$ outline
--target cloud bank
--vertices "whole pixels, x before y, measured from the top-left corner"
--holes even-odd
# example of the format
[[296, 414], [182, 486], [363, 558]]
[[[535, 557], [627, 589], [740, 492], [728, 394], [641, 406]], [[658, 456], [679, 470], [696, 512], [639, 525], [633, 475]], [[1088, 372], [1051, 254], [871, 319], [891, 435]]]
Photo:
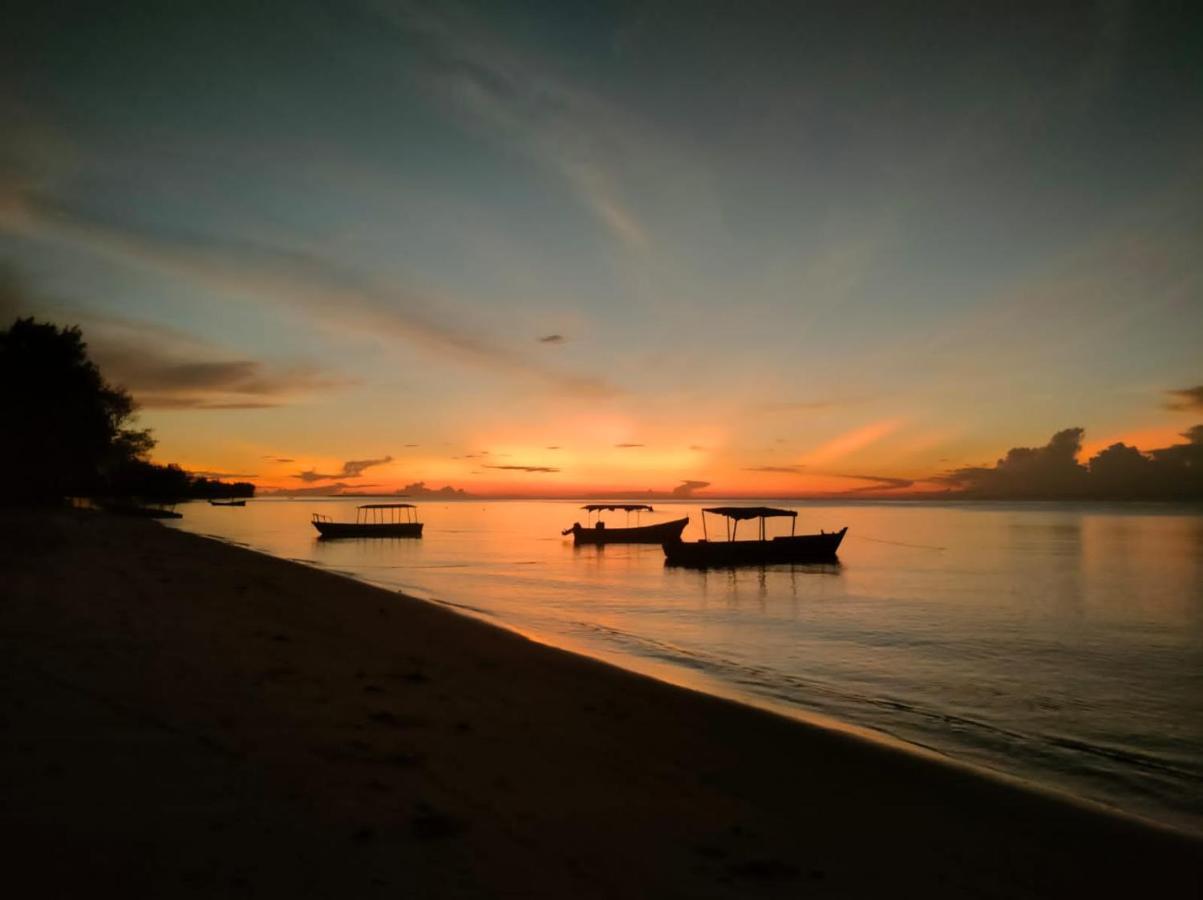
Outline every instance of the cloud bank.
[[961, 468], [934, 479], [950, 485], [959, 496], [978, 499], [1107, 499], [1194, 500], [1203, 499], [1203, 425], [1197, 425], [1182, 434], [1188, 442], [1146, 452], [1122, 443], [1116, 443], [1097, 454], [1084, 464], [1078, 462], [1084, 431], [1080, 428], [1066, 429], [1055, 434], [1045, 446], [1036, 448], [1013, 448], [993, 466]]

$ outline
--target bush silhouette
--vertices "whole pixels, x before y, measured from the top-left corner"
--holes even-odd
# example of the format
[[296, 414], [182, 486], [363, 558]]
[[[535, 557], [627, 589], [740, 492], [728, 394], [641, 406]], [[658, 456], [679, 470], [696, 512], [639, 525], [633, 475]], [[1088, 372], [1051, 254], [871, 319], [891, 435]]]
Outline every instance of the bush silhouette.
[[7, 436], [0, 443], [0, 468], [8, 483], [2, 495], [8, 500], [23, 503], [53, 502], [69, 495], [87, 495], [101, 491], [107, 473], [122, 464], [143, 457], [154, 445], [148, 431], [125, 428], [136, 409], [128, 393], [107, 383], [87, 355], [87, 347], [77, 326], [65, 328], [20, 317], [9, 329], [0, 332], [0, 414], [8, 425]]

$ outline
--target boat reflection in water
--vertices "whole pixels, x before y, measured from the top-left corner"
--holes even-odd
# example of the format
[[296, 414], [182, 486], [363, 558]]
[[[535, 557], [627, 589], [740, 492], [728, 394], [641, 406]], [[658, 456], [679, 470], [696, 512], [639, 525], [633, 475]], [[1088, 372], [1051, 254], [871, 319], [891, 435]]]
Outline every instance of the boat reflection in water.
[[[794, 534], [797, 511], [764, 507], [717, 507], [703, 509], [702, 516], [705, 538], [697, 542], [667, 541], [663, 544], [667, 565], [701, 568], [798, 563], [831, 562], [837, 560], [837, 552], [847, 530], [846, 526], [837, 532], [802, 535]], [[706, 513], [724, 517], [727, 533], [725, 541], [709, 541], [706, 525]], [[766, 538], [766, 518], [789, 517], [791, 521], [791, 535]], [[752, 540], [736, 540], [739, 521], [759, 519], [759, 537]]]
[[[573, 535], [574, 545], [599, 545], [619, 543], [634, 544], [661, 544], [680, 540], [680, 536], [688, 522], [688, 517], [661, 523], [646, 525], [639, 524], [639, 516], [642, 511], [654, 512], [653, 506], [642, 504], [590, 504], [583, 507], [591, 518], [595, 513], [599, 518], [594, 526], [581, 526], [579, 522], [561, 532], [564, 536]], [[602, 511], [624, 511], [627, 515], [628, 526], [620, 528], [608, 528], [599, 516]], [[631, 512], [636, 513], [637, 524], [630, 527], [629, 522]]]
[[323, 539], [359, 537], [409, 537], [418, 538], [422, 536], [423, 523], [417, 521], [414, 504], [401, 503], [397, 504], [369, 504], [356, 507], [356, 522], [336, 522], [323, 515], [314, 513], [312, 517], [312, 523]]

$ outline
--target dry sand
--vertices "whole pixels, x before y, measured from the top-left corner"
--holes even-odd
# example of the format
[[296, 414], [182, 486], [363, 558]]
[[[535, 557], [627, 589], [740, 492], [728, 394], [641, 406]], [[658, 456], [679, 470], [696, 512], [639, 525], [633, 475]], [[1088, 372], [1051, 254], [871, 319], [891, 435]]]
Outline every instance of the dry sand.
[[98, 514], [0, 514], [1, 847], [7, 896], [127, 896], [850, 897], [1199, 896], [1203, 843], [869, 742], [669, 686], [541, 645], [424, 602], [162, 527]]

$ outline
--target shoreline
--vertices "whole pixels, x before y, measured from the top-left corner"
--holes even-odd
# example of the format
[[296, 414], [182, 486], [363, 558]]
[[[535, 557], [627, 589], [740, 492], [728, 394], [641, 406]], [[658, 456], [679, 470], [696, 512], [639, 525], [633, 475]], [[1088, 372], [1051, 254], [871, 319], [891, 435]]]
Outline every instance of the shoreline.
[[[3, 514], [3, 564], [14, 586], [3, 610], [3, 676], [10, 714], [4, 766], [10, 803], [1, 825], [15, 857], [73, 887], [113, 882], [134, 893], [202, 893], [248, 885], [260, 894], [386, 893], [403, 885], [422, 896], [613, 896], [866, 895], [901, 888], [938, 896], [1050, 896], [1089, 891], [1108, 897], [1148, 889], [1199, 890], [1203, 842], [1187, 832], [916, 748], [902, 747], [667, 682], [536, 640], [500, 623], [218, 539], [89, 513]], [[69, 873], [51, 864], [66, 853], [85, 862]]]
[[955, 756], [937, 747], [918, 743], [873, 727], [841, 720], [836, 717], [748, 691], [743, 692], [716, 677], [701, 675], [668, 662], [662, 662], [635, 654], [625, 654], [582, 642], [567, 641], [564, 635], [522, 627], [483, 607], [406, 591], [382, 582], [378, 583], [352, 571], [331, 568], [313, 560], [281, 556], [264, 549], [218, 534], [189, 531], [185, 526], [169, 525], [173, 530], [330, 575], [396, 595], [443, 607], [451, 612], [517, 636], [532, 643], [580, 657], [681, 690], [688, 691], [787, 719], [807, 727], [833, 732], [965, 771], [973, 775], [1080, 807], [1086, 811], [1119, 818], [1203, 842], [1203, 825], [1181, 820], [1159, 819], [1147, 814], [1010, 771]]

